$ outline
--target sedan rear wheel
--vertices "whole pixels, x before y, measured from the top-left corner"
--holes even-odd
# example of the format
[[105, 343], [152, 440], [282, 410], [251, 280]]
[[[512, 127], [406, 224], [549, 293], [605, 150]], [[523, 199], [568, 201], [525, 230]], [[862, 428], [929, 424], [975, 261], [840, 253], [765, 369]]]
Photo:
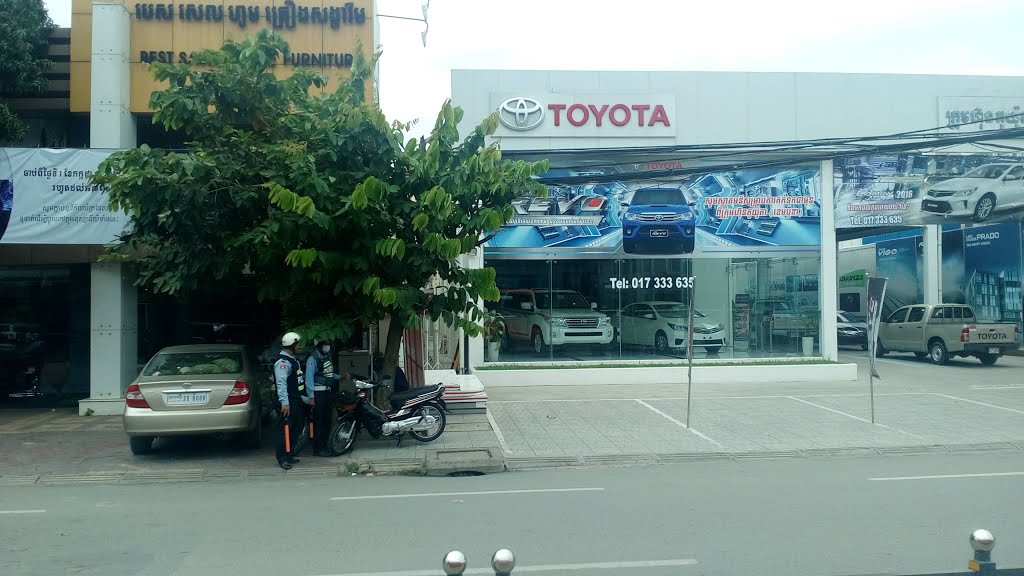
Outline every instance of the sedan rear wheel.
[[129, 438], [130, 447], [133, 454], [140, 455], [152, 453], [152, 445], [155, 439], [154, 437], [133, 436]]

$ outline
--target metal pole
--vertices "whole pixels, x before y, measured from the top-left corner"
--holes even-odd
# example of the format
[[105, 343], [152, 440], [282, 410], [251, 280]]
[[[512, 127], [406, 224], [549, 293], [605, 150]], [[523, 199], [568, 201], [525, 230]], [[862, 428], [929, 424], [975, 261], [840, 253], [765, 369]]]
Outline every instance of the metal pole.
[[870, 394], [871, 416], [871, 423], [875, 424], [875, 412], [874, 393], [874, 389], [873, 385], [874, 377], [869, 368], [869, 380]]
[[496, 576], [510, 576], [515, 566], [515, 561], [513, 553], [507, 549], [499, 549], [493, 554], [491, 564]]
[[466, 571], [467, 561], [465, 555], [461, 552], [456, 550], [452, 550], [443, 558], [442, 567], [447, 576], [460, 576]]
[[687, 403], [685, 424], [688, 429], [689, 427], [691, 402], [692, 382], [693, 350], [694, 310], [694, 284], [695, 280], [693, 276], [689, 276], [689, 316], [687, 328], [687, 348], [688, 370]]
[[974, 553], [973, 559], [968, 562], [968, 568], [980, 576], [994, 576], [997, 574], [996, 565], [991, 558], [991, 553], [995, 545], [995, 537], [987, 530], [980, 529], [973, 532], [969, 541]]
[[470, 374], [471, 368], [470, 368], [469, 345], [469, 335], [463, 330], [463, 356], [464, 360], [463, 363], [464, 365], [463, 374]]

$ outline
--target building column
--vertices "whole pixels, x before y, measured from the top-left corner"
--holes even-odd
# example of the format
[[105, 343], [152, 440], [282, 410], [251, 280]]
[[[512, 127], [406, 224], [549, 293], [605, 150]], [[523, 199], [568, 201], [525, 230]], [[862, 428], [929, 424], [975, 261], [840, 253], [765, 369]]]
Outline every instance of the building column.
[[[473, 369], [484, 364], [484, 354], [485, 342], [482, 336], [470, 338], [468, 348], [470, 369]], [[460, 256], [460, 264], [467, 269], [482, 269], [484, 266], [484, 247], [480, 246], [473, 251], [467, 254]], [[461, 330], [459, 332], [460, 341], [459, 346], [460, 350], [465, 339]], [[477, 304], [481, 307], [485, 306], [484, 301], [480, 300]]]
[[923, 304], [942, 304], [942, 232], [939, 225], [926, 225], [923, 232], [923, 264], [922, 268], [923, 280]]
[[90, 148], [115, 149], [129, 148], [136, 146], [136, 124], [130, 106], [130, 15], [125, 4], [118, 2], [95, 2], [93, 6], [92, 25], [91, 91], [90, 112]]
[[79, 403], [79, 414], [115, 415], [123, 413], [123, 396], [127, 387], [138, 374], [138, 309], [137, 294], [130, 269], [119, 263], [96, 263], [91, 265], [90, 310], [90, 397]]
[[834, 212], [833, 160], [821, 161], [820, 173], [821, 187], [821, 213], [820, 217], [821, 227], [821, 247], [819, 285], [819, 297], [821, 316], [819, 327], [819, 347], [821, 355], [827, 360], [838, 361], [837, 314], [838, 287], [837, 282], [837, 269], [838, 249], [836, 235]]

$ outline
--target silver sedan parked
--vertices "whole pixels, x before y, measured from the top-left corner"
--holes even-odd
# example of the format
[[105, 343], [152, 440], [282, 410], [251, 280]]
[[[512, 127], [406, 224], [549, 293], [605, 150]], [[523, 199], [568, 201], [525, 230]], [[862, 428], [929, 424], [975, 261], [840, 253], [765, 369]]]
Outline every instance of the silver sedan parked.
[[269, 376], [244, 346], [229, 344], [175, 346], [164, 348], [153, 357], [136, 380], [128, 387], [125, 398], [124, 429], [128, 436], [133, 453], [142, 454], [150, 451], [154, 440], [159, 437], [224, 433], [238, 434], [248, 446], [258, 446], [261, 442], [264, 422], [271, 409]]

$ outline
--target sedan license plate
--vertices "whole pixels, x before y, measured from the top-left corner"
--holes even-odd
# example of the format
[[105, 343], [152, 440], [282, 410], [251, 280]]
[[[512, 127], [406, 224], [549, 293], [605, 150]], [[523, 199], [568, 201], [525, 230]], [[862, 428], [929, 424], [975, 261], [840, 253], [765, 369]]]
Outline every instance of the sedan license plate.
[[999, 348], [997, 347], [990, 347], [987, 351], [991, 354], [998, 354], [999, 352]]
[[166, 405], [171, 406], [183, 406], [204, 405], [208, 403], [209, 397], [209, 392], [186, 392], [184, 393], [166, 393]]
[[668, 235], [668, 231], [666, 230], [651, 230], [650, 232], [650, 236], [653, 237], [667, 237]]

